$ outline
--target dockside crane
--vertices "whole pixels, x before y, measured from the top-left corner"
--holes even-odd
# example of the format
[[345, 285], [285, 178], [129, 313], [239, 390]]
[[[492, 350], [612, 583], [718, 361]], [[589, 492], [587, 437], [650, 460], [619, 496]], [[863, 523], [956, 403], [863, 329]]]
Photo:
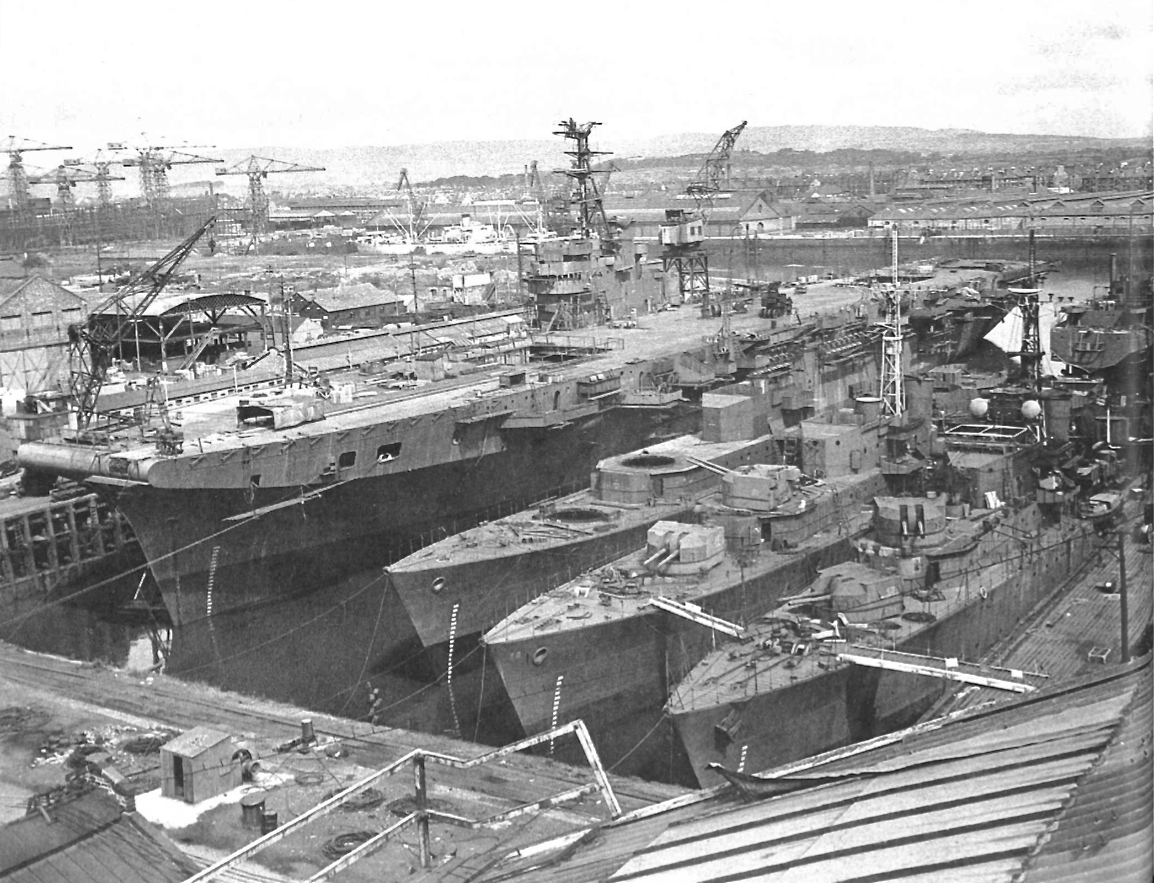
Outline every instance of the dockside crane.
[[129, 147], [119, 142], [113, 142], [108, 145], [110, 150], [136, 150], [137, 156], [119, 160], [124, 167], [139, 167], [141, 194], [148, 205], [153, 206], [170, 196], [170, 186], [167, 174], [173, 166], [191, 164], [219, 164], [223, 160], [189, 153], [169, 147], [156, 146], [142, 147]]
[[303, 165], [253, 155], [229, 167], [218, 167], [215, 171], [216, 175], [246, 175], [248, 179], [249, 193], [252, 215], [250, 247], [255, 244], [260, 236], [267, 232], [268, 224], [268, 198], [263, 189], [263, 181], [270, 173], [284, 173], [321, 172], [325, 171], [324, 167]]
[[120, 181], [125, 180], [123, 176], [116, 176], [111, 173], [111, 166], [119, 162], [105, 158], [102, 150], [98, 150], [93, 160], [69, 159], [64, 161], [62, 165], [89, 173], [93, 177], [86, 179], [95, 183], [97, 188], [97, 196], [100, 207], [106, 208], [112, 204], [112, 181]]
[[[216, 217], [211, 217], [191, 235], [152, 265], [135, 276], [119, 290], [92, 308], [85, 322], [69, 326], [70, 394], [76, 413], [78, 436], [87, 436], [96, 411], [96, 402], [116, 352], [129, 337], [135, 325], [156, 299], [204, 234], [213, 227]], [[159, 441], [162, 448], [173, 443], [173, 439], [162, 437]]]
[[63, 209], [68, 210], [75, 207], [74, 189], [77, 183], [95, 182], [99, 187], [106, 186], [110, 189], [112, 180], [124, 180], [123, 176], [112, 176], [106, 172], [103, 176], [98, 172], [88, 170], [75, 163], [64, 162], [49, 174], [30, 176], [26, 179], [30, 185], [45, 184], [55, 184], [57, 191], [57, 201]]
[[558, 197], [550, 194], [539, 171], [537, 160], [532, 160], [525, 168], [522, 202], [532, 201], [536, 206], [535, 217], [530, 217], [522, 210], [521, 217], [533, 226], [533, 235], [538, 238], [543, 238], [558, 232], [559, 219], [566, 212], [566, 201], [564, 197]]
[[426, 230], [425, 216], [426, 202], [417, 199], [410, 181], [407, 168], [401, 168], [396, 191], [404, 194], [406, 202], [407, 217], [403, 223], [394, 218], [394, 224], [409, 243], [416, 243]]
[[702, 317], [709, 317], [712, 313], [707, 253], [701, 246], [705, 239], [705, 228], [714, 197], [728, 181], [729, 159], [737, 139], [747, 124], [745, 120], [737, 126], [724, 132], [708, 155], [693, 181], [685, 189], [685, 194], [695, 201], [695, 209], [666, 209], [666, 221], [660, 226], [659, 237], [663, 250], [662, 257], [664, 274], [668, 277], [671, 271], [677, 273], [679, 297], [683, 303], [694, 298], [700, 298]]
[[3, 143], [9, 158], [7, 173], [9, 185], [9, 207], [21, 211], [25, 210], [29, 203], [28, 178], [23, 165], [23, 154], [32, 151], [71, 150], [71, 146], [54, 146], [29, 139], [9, 136]]

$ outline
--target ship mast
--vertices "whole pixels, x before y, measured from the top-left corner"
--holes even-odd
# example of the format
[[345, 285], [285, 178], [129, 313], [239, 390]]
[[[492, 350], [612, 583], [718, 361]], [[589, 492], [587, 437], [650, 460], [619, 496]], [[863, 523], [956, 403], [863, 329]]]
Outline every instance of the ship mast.
[[[1020, 352], [1012, 354], [1018, 356], [1029, 387], [1035, 395], [1040, 395], [1042, 387], [1042, 361], [1044, 354], [1041, 344], [1039, 290], [1036, 286], [1035, 257], [1036, 253], [1035, 234], [1032, 229], [1029, 234], [1029, 257], [1030, 277], [1029, 288], [1020, 292], [1019, 305], [1022, 314], [1023, 328]], [[1035, 434], [1039, 441], [1046, 437], [1045, 414], [1044, 408], [1040, 408], [1037, 422], [1034, 426]]]
[[904, 379], [902, 362], [903, 352], [903, 333], [901, 324], [900, 293], [898, 286], [898, 234], [896, 224], [891, 229], [891, 276], [893, 289], [888, 299], [885, 329], [883, 337], [882, 394], [884, 412], [890, 416], [899, 416], [905, 411]]
[[571, 118], [560, 123], [560, 129], [554, 133], [574, 142], [573, 148], [564, 152], [572, 158], [572, 167], [555, 171], [572, 179], [570, 203], [577, 207], [579, 228], [577, 232], [581, 238], [592, 239], [596, 234], [598, 220], [601, 226], [603, 251], [606, 246], [611, 248], [613, 244], [612, 233], [603, 207], [592, 164], [593, 156], [609, 155], [607, 151], [592, 150], [588, 144], [592, 128], [601, 124], [597, 122], [578, 124]]

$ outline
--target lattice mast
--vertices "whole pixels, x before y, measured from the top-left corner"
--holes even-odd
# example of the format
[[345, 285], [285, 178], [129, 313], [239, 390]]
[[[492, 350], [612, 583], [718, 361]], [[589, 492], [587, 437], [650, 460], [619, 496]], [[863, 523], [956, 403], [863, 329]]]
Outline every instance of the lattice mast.
[[571, 179], [570, 204], [577, 207], [578, 236], [591, 239], [598, 232], [597, 227], [599, 222], [603, 252], [614, 245], [614, 237], [604, 210], [592, 163], [593, 156], [609, 155], [609, 152], [592, 150], [589, 145], [590, 132], [600, 122], [577, 123], [572, 118], [559, 123], [560, 130], [553, 132], [573, 142], [572, 149], [563, 151], [573, 159], [570, 168], [555, 171]]
[[901, 294], [898, 282], [898, 232], [896, 225], [891, 228], [891, 269], [892, 291], [888, 294], [885, 327], [883, 335], [882, 394], [884, 412], [891, 416], [900, 416], [905, 410], [904, 376], [903, 369], [903, 331], [901, 321]]
[[[1022, 370], [1028, 385], [1033, 393], [1040, 394], [1042, 389], [1042, 364], [1045, 354], [1041, 346], [1039, 293], [1036, 276], [1036, 250], [1035, 233], [1032, 229], [1029, 234], [1029, 287], [1018, 292], [1018, 307], [1022, 315], [1023, 328], [1020, 351], [1012, 354], [1019, 357]], [[1040, 440], [1046, 437], [1045, 408], [1040, 408], [1034, 428], [1036, 437]]]
[[29, 139], [10, 136], [4, 141], [4, 148], [9, 158], [7, 173], [9, 192], [9, 206], [19, 211], [27, 209], [29, 202], [29, 180], [23, 165], [23, 153], [33, 151], [70, 150], [71, 146], [53, 146]]
[[255, 243], [268, 230], [268, 212], [269, 200], [263, 189], [263, 180], [272, 173], [324, 172], [324, 167], [303, 165], [253, 155], [230, 167], [220, 167], [216, 169], [216, 176], [245, 174], [248, 178], [249, 200], [252, 214], [251, 243]]

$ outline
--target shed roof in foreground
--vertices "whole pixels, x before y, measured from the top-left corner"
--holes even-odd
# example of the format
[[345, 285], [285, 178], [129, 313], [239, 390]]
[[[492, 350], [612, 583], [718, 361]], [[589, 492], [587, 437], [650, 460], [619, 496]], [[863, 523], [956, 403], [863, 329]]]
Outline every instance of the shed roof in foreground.
[[621, 881], [748, 880], [794, 883], [798, 881], [964, 881], [1032, 883], [1150, 880], [1152, 868], [1151, 668], [1149, 655], [1136, 662], [1068, 685], [933, 722], [763, 774], [798, 790], [746, 803], [737, 803], [733, 785], [712, 790], [689, 803], [682, 797], [657, 810], [509, 856], [481, 870], [475, 880]]

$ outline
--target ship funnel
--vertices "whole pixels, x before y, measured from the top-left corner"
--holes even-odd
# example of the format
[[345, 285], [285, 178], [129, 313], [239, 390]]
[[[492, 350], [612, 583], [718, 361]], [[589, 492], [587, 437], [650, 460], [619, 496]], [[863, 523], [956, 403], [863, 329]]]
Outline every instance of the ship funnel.
[[863, 422], [867, 424], [875, 422], [880, 419], [882, 401], [880, 397], [870, 396], [859, 396], [855, 402], [855, 413], [863, 418]]

